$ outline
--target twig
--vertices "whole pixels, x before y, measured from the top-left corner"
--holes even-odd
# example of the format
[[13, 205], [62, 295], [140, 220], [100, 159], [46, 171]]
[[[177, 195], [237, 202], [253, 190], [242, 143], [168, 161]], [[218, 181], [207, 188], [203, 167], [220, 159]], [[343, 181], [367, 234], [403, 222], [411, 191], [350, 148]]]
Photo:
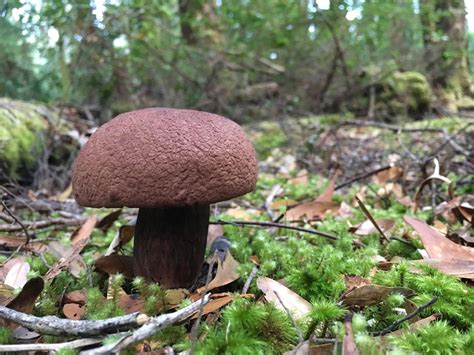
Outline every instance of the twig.
[[43, 351], [52, 351], [56, 352], [61, 349], [69, 348], [70, 349], [74, 349], [101, 343], [102, 339], [98, 338], [84, 338], [67, 342], [59, 343], [46, 343], [24, 344], [4, 345], [0, 345], [0, 352], [10, 353], [15, 352]]
[[385, 234], [373, 217], [367, 209], [359, 197], [356, 194], [355, 198], [363, 212], [369, 220], [370, 220], [377, 230], [386, 241], [389, 242], [390, 240]]
[[301, 330], [297, 324], [294, 318], [288, 308], [286, 307], [277, 291], [273, 290], [275, 291], [273, 291], [281, 305], [287, 314], [288, 317], [292, 323], [296, 330], [298, 337], [300, 343], [304, 341], [304, 339]]
[[0, 219], [3, 220], [8, 223], [14, 223], [15, 221], [14, 219], [7, 214], [2, 212], [0, 212]]
[[371, 335], [374, 336], [382, 336], [387, 334], [391, 332], [397, 328], [400, 324], [415, 317], [425, 309], [429, 307], [435, 303], [438, 300], [437, 297], [433, 297], [430, 301], [424, 304], [419, 307], [413, 312], [409, 314], [403, 318], [396, 321], [386, 328], [380, 331], [372, 332]]
[[245, 283], [241, 293], [244, 294], [246, 294], [252, 282], [258, 271], [258, 267], [255, 265], [254, 265], [252, 270]]
[[[196, 343], [197, 342], [198, 328], [203, 314], [204, 306], [204, 297], [203, 295], [201, 302], [199, 309], [199, 313], [197, 318], [191, 330], [190, 338], [191, 342], [190, 355], [194, 354]], [[208, 290], [208, 286], [211, 280], [214, 267], [215, 263], [218, 258], [217, 250], [216, 250], [209, 266], [203, 293], [205, 296]]]
[[29, 221], [23, 222], [23, 226], [19, 226], [6, 224], [0, 224], [0, 231], [9, 232], [14, 232], [24, 230], [23, 227], [30, 230], [41, 229], [56, 225], [76, 226], [84, 223], [85, 219], [81, 218], [80, 219], [58, 218], [49, 219], [40, 221]]
[[38, 317], [30, 315], [8, 308], [4, 306], [0, 306], [0, 317], [7, 319], [36, 332], [41, 334], [52, 335], [85, 336], [93, 336], [102, 335], [135, 328], [144, 324], [149, 318], [145, 314], [141, 314], [137, 312], [128, 315], [96, 321], [90, 320], [72, 320], [60, 318], [54, 316]]
[[26, 241], [25, 241], [24, 245], [27, 245], [29, 242], [31, 238], [31, 237], [26, 227], [25, 226], [19, 219], [7, 206], [3, 200], [2, 199], [1, 203], [8, 214], [19, 226], [20, 230], [24, 230], [23, 231], [26, 237]]
[[338, 190], [349, 185], [350, 185], [355, 182], [366, 178], [376, 174], [383, 171], [387, 170], [393, 167], [392, 163], [391, 165], [387, 165], [374, 170], [363, 174], [358, 175], [351, 179], [347, 181], [335, 186], [334, 190]]
[[84, 355], [115, 353], [133, 344], [144, 340], [152, 336], [161, 329], [186, 319], [194, 313], [199, 310], [202, 304], [208, 303], [210, 299], [210, 295], [205, 295], [202, 300], [199, 300], [184, 308], [173, 313], [161, 315], [160, 316], [151, 318], [148, 322], [133, 332], [127, 334], [114, 343], [109, 345], [105, 345], [101, 347], [80, 353]]
[[334, 240], [338, 240], [339, 238], [329, 233], [324, 232], [312, 229], [310, 229], [273, 222], [248, 221], [225, 221], [217, 220], [219, 221], [208, 222], [211, 224], [228, 225], [245, 226], [268, 227], [277, 227], [277, 228], [293, 230], [311, 234], [316, 235], [322, 236]]

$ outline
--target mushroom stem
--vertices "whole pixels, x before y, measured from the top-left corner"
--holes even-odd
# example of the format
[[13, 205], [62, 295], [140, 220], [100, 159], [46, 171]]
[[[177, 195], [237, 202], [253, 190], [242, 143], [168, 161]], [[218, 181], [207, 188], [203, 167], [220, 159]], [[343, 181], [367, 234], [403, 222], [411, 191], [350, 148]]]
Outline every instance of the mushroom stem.
[[157, 282], [165, 288], [191, 287], [199, 274], [204, 260], [210, 212], [209, 205], [195, 205], [183, 207], [148, 208], [140, 208], [135, 230], [134, 253], [134, 271], [137, 276], [142, 276], [148, 280]]

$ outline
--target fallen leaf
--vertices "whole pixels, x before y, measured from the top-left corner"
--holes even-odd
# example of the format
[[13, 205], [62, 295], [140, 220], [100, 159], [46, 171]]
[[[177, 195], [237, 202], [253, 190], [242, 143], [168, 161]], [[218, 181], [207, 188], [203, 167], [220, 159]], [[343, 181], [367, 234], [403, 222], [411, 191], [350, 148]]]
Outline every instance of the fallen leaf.
[[303, 169], [299, 171], [295, 177], [287, 179], [290, 181], [294, 184], [307, 184], [308, 182], [308, 176], [309, 174], [307, 170], [305, 169]]
[[313, 201], [307, 202], [296, 206], [288, 210], [285, 214], [284, 219], [289, 222], [295, 222], [300, 220], [304, 217], [309, 220], [319, 220], [323, 219], [326, 214], [331, 213], [337, 213], [340, 208], [340, 204], [335, 202], [329, 201], [321, 201], [315, 200]]
[[213, 243], [215, 239], [224, 235], [224, 229], [222, 225], [209, 225], [208, 229], [207, 242], [207, 246], [209, 246]]
[[135, 225], [124, 225], [119, 228], [119, 229], [104, 255], [105, 256], [107, 256], [116, 253], [120, 248], [131, 240], [133, 239], [135, 231]]
[[14, 288], [20, 288], [24, 286], [27, 282], [27, 275], [30, 270], [30, 265], [26, 261], [22, 261], [17, 263], [12, 266], [5, 278], [4, 284], [8, 285]]
[[276, 307], [285, 311], [285, 306], [295, 319], [300, 319], [307, 315], [311, 310], [311, 304], [293, 291], [280, 283], [268, 277], [257, 277], [257, 286], [265, 295], [265, 299], [269, 302], [273, 303]]
[[2, 284], [0, 284], [0, 305], [6, 306], [14, 297], [15, 288], [12, 287], [8, 285]]
[[0, 268], [0, 280], [3, 282], [8, 273], [14, 265], [18, 264], [19, 263], [25, 262], [26, 258], [23, 256], [18, 256], [9, 260], [1, 267]]
[[404, 220], [416, 230], [419, 235], [425, 249], [431, 259], [448, 260], [460, 260], [473, 262], [474, 254], [474, 249], [469, 247], [465, 247], [457, 244], [451, 241], [440, 233], [422, 221], [408, 216], [404, 216]]
[[[350, 228], [350, 231], [357, 235], [366, 236], [371, 234], [378, 233], [378, 231], [374, 224], [368, 219], [361, 223]], [[393, 228], [396, 222], [392, 219], [380, 219], [375, 221], [380, 228], [385, 233]]]
[[107, 215], [99, 221], [97, 222], [95, 227], [100, 230], [104, 233], [106, 232], [120, 216], [122, 212], [122, 208], [117, 210], [112, 212]]
[[453, 260], [439, 259], [427, 258], [429, 259], [420, 260], [420, 262], [428, 264], [437, 269], [447, 274], [458, 277], [468, 279], [474, 280], [474, 258], [471, 258], [471, 260]]
[[362, 285], [351, 290], [344, 294], [341, 299], [345, 305], [349, 305], [366, 306], [377, 304], [381, 302], [389, 295], [393, 293], [399, 293], [409, 298], [414, 293], [411, 289], [400, 287], [391, 287], [376, 285]]
[[379, 185], [383, 185], [387, 183], [388, 181], [392, 180], [396, 180], [402, 176], [403, 174], [403, 170], [401, 167], [397, 166], [391, 166], [391, 167], [380, 172], [373, 176], [373, 181]]
[[28, 340], [35, 339], [41, 336], [40, 334], [30, 330], [22, 326], [19, 326], [13, 330], [13, 335], [15, 339], [22, 340]]
[[[239, 279], [240, 275], [236, 272], [239, 264], [232, 256], [229, 251], [227, 252], [223, 261], [218, 257], [215, 261], [217, 264], [217, 271], [215, 276], [209, 283], [207, 287], [208, 291], [228, 284], [238, 279]], [[198, 293], [202, 293], [205, 289], [205, 287], [202, 287], [197, 290]], [[211, 264], [212, 262], [211, 260], [207, 261]]]
[[331, 201], [334, 193], [335, 191], [336, 181], [342, 171], [338, 170], [336, 172], [329, 182], [329, 183], [325, 190], [321, 195], [316, 198], [316, 201]]
[[48, 271], [45, 276], [45, 281], [50, 281], [56, 277], [63, 269], [68, 268], [71, 263], [77, 258], [87, 243], [93, 230], [96, 223], [96, 216], [94, 215], [87, 219], [85, 223], [74, 233], [71, 239], [73, 246], [73, 251], [69, 257], [62, 258], [55, 263]]
[[73, 320], [79, 320], [83, 318], [86, 312], [85, 307], [86, 306], [75, 303], [68, 303], [63, 306], [63, 313], [66, 317], [67, 318]]
[[[44, 281], [40, 276], [35, 278], [31, 279], [25, 284], [20, 292], [14, 299], [9, 302], [6, 306], [11, 309], [28, 314], [31, 314], [35, 303], [38, 297], [43, 290], [44, 286]], [[0, 318], [0, 326], [4, 326], [13, 329], [17, 328], [18, 326], [16, 323]]]
[[298, 204], [298, 201], [292, 199], [288, 199], [284, 198], [286, 199], [281, 199], [273, 201], [270, 205], [270, 208], [275, 209], [280, 209], [278, 208], [283, 207], [290, 208], [288, 207], [294, 206]]
[[393, 336], [397, 337], [402, 335], [406, 333], [412, 333], [416, 330], [418, 329], [426, 326], [437, 319], [437, 315], [431, 315], [431, 316], [421, 319], [411, 324], [406, 328], [402, 328], [390, 333], [387, 335], [381, 337], [382, 341], [386, 340], [388, 336]]
[[103, 256], [96, 260], [94, 265], [96, 269], [100, 270], [111, 275], [119, 273], [123, 274], [126, 278], [132, 278], [136, 275], [134, 274], [133, 261], [133, 256], [127, 256], [112, 254], [113, 255]]
[[30, 251], [38, 252], [42, 252], [47, 249], [47, 245], [40, 241], [36, 240], [29, 241], [29, 243], [25, 245], [26, 241], [26, 238], [20, 237], [0, 236], [0, 248], [17, 248], [23, 245], [23, 250]]
[[[67, 259], [71, 257], [74, 252], [74, 247], [67, 247], [57, 241], [53, 241], [48, 244], [48, 251], [52, 254], [59, 259], [64, 258], [62, 259]], [[78, 255], [72, 259], [67, 267], [73, 276], [78, 277], [80, 276], [81, 271], [85, 269], [86, 265], [84, 261], [80, 255]]]
[[[229, 294], [226, 294], [226, 295], [216, 298], [211, 299], [203, 308], [202, 315], [205, 315], [216, 311], [220, 309], [229, 303], [233, 300], [233, 296]], [[195, 314], [192, 318], [197, 318], [199, 314]]]
[[63, 303], [74, 303], [81, 304], [81, 305], [85, 304], [87, 296], [87, 290], [83, 289], [81, 290], [77, 290], [66, 293], [63, 297]]

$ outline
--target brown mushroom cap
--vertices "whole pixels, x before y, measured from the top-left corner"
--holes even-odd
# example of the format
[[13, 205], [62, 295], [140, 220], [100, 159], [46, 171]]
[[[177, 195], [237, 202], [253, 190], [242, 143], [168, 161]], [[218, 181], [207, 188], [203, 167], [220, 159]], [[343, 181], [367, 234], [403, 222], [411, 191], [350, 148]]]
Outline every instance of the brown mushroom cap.
[[75, 164], [72, 184], [75, 197], [80, 205], [92, 207], [168, 207], [215, 203], [245, 194], [254, 189], [257, 176], [257, 162], [254, 149], [239, 125], [228, 119], [217, 115], [198, 111], [164, 108], [149, 108], [122, 114], [100, 127], [91, 137], [80, 153]]

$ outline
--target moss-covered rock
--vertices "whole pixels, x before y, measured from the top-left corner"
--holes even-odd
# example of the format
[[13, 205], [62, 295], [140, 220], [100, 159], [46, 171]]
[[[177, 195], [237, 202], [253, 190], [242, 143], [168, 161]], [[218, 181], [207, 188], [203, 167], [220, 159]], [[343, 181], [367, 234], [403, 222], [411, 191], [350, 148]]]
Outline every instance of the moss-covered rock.
[[42, 152], [41, 135], [48, 125], [44, 115], [45, 111], [44, 107], [24, 102], [11, 100], [2, 98], [0, 101], [0, 168], [3, 174], [12, 178], [18, 178], [23, 170], [34, 170], [37, 159]]
[[412, 71], [402, 72], [396, 71], [386, 79], [382, 85], [384, 88], [381, 97], [384, 105], [396, 116], [407, 116], [416, 118], [420, 118], [430, 110], [433, 100], [433, 94], [429, 84], [425, 76], [421, 73]]

